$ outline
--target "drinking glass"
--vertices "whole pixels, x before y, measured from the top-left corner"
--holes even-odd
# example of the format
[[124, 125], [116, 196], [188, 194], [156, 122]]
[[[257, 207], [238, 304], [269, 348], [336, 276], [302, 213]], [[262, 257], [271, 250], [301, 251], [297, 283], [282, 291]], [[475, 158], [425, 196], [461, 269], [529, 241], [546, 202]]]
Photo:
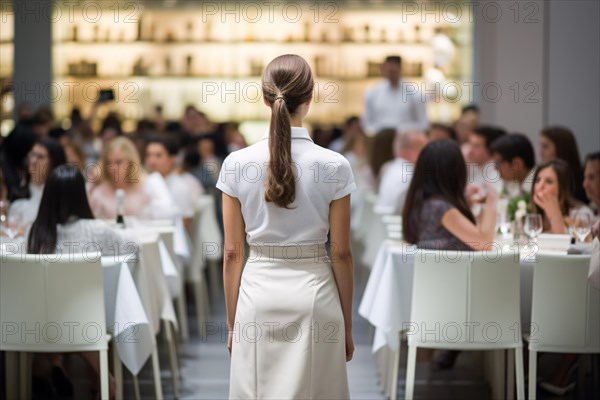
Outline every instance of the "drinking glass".
[[578, 211], [573, 213], [572, 222], [569, 231], [576, 236], [580, 243], [585, 242], [586, 237], [590, 234], [592, 225], [592, 219], [590, 214], [582, 211]]
[[8, 201], [4, 200], [0, 200], [0, 232], [4, 233], [7, 231], [8, 227], [8, 211], [10, 203]]
[[510, 220], [509, 222], [508, 216], [506, 212], [498, 212], [497, 215], [497, 220], [496, 227], [498, 232], [498, 229], [503, 236], [507, 235], [510, 231], [510, 230], [512, 224]]
[[527, 214], [525, 217], [524, 227], [524, 231], [534, 242], [537, 240], [537, 236], [541, 233], [543, 229], [543, 225], [542, 218], [540, 214]]

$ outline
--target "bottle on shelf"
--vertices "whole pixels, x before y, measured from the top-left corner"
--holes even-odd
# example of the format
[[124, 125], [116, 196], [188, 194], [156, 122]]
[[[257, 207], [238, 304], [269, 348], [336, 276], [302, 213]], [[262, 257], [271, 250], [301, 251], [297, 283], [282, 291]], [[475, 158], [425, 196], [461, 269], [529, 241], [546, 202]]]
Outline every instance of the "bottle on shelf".
[[194, 40], [194, 26], [192, 21], [188, 21], [186, 25], [187, 37], [186, 39], [191, 42], [192, 41]]
[[188, 55], [186, 58], [186, 63], [185, 61], [186, 69], [186, 76], [190, 76], [192, 75], [193, 57], [192, 55]]
[[311, 37], [310, 33], [311, 23], [310, 21], [306, 21], [304, 24], [304, 31], [303, 38], [304, 42], [309, 42], [311, 41]]
[[172, 71], [172, 67], [171, 60], [169, 56], [167, 56], [164, 60], [164, 75], [167, 76], [171, 75]]
[[415, 37], [415, 42], [419, 43], [420, 41], [421, 43], [421, 29], [419, 25], [415, 25], [414, 30]]
[[123, 228], [125, 227], [124, 216], [124, 211], [125, 191], [122, 189], [117, 189], [115, 195], [116, 193], [116, 206], [117, 210], [116, 211], [117, 215], [116, 220], [116, 224], [118, 228]]
[[139, 41], [143, 40], [142, 27], [142, 16], [140, 16], [138, 20], [137, 29], [137, 41]]
[[385, 28], [382, 28], [380, 31], [380, 42], [384, 43], [387, 42], [387, 34]]
[[152, 40], [156, 40], [156, 35], [155, 37], [156, 30], [156, 26], [155, 22], [152, 22], [150, 26], [150, 30], [149, 35], [147, 39]]

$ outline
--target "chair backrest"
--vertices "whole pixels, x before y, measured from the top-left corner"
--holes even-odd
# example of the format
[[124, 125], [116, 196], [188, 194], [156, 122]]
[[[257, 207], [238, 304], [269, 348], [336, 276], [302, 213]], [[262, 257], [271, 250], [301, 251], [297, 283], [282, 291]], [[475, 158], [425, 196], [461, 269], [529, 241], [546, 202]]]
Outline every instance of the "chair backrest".
[[371, 269], [375, 261], [380, 248], [384, 241], [388, 238], [388, 234], [386, 226], [383, 221], [383, 217], [389, 215], [391, 210], [370, 203], [375, 200], [371, 198], [365, 205], [365, 207], [370, 207], [367, 212], [367, 217], [366, 224], [364, 228], [364, 235], [363, 240], [365, 244], [365, 247], [361, 261], [367, 268]]
[[468, 252], [420, 250], [415, 255], [411, 317], [411, 325], [406, 327], [409, 337], [409, 343], [420, 347], [461, 348], [504, 348], [517, 347], [521, 345], [520, 313], [519, 260], [514, 254], [498, 252]]
[[88, 254], [2, 255], [0, 270], [0, 319], [2, 330], [0, 349], [5, 351], [60, 352], [103, 350], [107, 348], [103, 278], [100, 253], [86, 253]]
[[195, 222], [194, 224], [195, 228], [194, 254], [192, 256], [201, 268], [207, 260], [212, 261], [217, 261], [221, 259], [223, 255], [223, 247], [222, 242], [223, 240], [216, 215], [216, 204], [213, 195], [204, 195], [199, 197], [196, 203]]
[[530, 347], [538, 351], [561, 352], [596, 353], [600, 352], [600, 292], [588, 284], [587, 278], [590, 260], [590, 255], [558, 255], [539, 253], [534, 267], [532, 304], [532, 324], [530, 336]]

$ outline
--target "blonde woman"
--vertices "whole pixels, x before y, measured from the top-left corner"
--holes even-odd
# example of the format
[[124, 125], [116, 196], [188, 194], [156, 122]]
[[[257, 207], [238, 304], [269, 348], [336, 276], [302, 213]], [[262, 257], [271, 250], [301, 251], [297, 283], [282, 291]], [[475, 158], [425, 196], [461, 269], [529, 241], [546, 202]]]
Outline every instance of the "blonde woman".
[[[228, 330], [228, 347], [231, 354], [229, 399], [349, 399], [346, 363], [353, 358], [352, 319], [353, 261], [350, 243], [350, 194], [356, 187], [349, 162], [340, 154], [316, 145], [302, 123], [310, 107], [314, 88], [312, 72], [304, 59], [296, 55], [283, 55], [270, 62], [263, 73], [262, 82], [264, 101], [271, 111], [270, 128], [261, 141], [244, 149], [231, 153], [224, 162], [217, 186], [222, 191], [225, 240], [224, 279]], [[330, 235], [330, 258], [325, 251], [328, 231]], [[249, 245], [249, 259], [244, 263], [246, 238]]]
[[[134, 216], [142, 218], [159, 219], [176, 217], [177, 209], [164, 180], [158, 172], [147, 174], [142, 167], [139, 154], [133, 142], [125, 136], [120, 136], [107, 143], [101, 155], [100, 163], [95, 170], [87, 169], [88, 178], [97, 181], [90, 190], [89, 199], [91, 208], [96, 218], [105, 219], [115, 219], [117, 215], [116, 190], [121, 189], [125, 191], [124, 208], [124, 216]], [[91, 177], [91, 173], [99, 176], [99, 178]]]

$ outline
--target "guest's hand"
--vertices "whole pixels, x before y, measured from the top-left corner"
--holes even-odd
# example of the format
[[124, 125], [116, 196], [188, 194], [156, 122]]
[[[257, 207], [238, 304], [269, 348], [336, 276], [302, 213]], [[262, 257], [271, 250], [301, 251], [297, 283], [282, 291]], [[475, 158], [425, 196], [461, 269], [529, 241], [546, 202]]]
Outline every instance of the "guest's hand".
[[347, 362], [351, 360], [352, 360], [355, 348], [353, 340], [352, 332], [351, 330], [347, 330], [345, 334], [346, 352], [346, 360]]
[[472, 207], [477, 204], [481, 202], [485, 199], [486, 195], [485, 190], [482, 186], [475, 184], [468, 184], [465, 190], [465, 196], [470, 207]]
[[498, 194], [495, 188], [491, 183], [487, 182], [485, 185], [485, 189], [486, 195], [485, 200], [486, 204], [495, 206], [497, 202], [498, 198]]
[[543, 209], [548, 215], [557, 215], [555, 214], [561, 215], [560, 207], [557, 195], [544, 191], [539, 191], [535, 193], [534, 198], [533, 199], [536, 205]]

